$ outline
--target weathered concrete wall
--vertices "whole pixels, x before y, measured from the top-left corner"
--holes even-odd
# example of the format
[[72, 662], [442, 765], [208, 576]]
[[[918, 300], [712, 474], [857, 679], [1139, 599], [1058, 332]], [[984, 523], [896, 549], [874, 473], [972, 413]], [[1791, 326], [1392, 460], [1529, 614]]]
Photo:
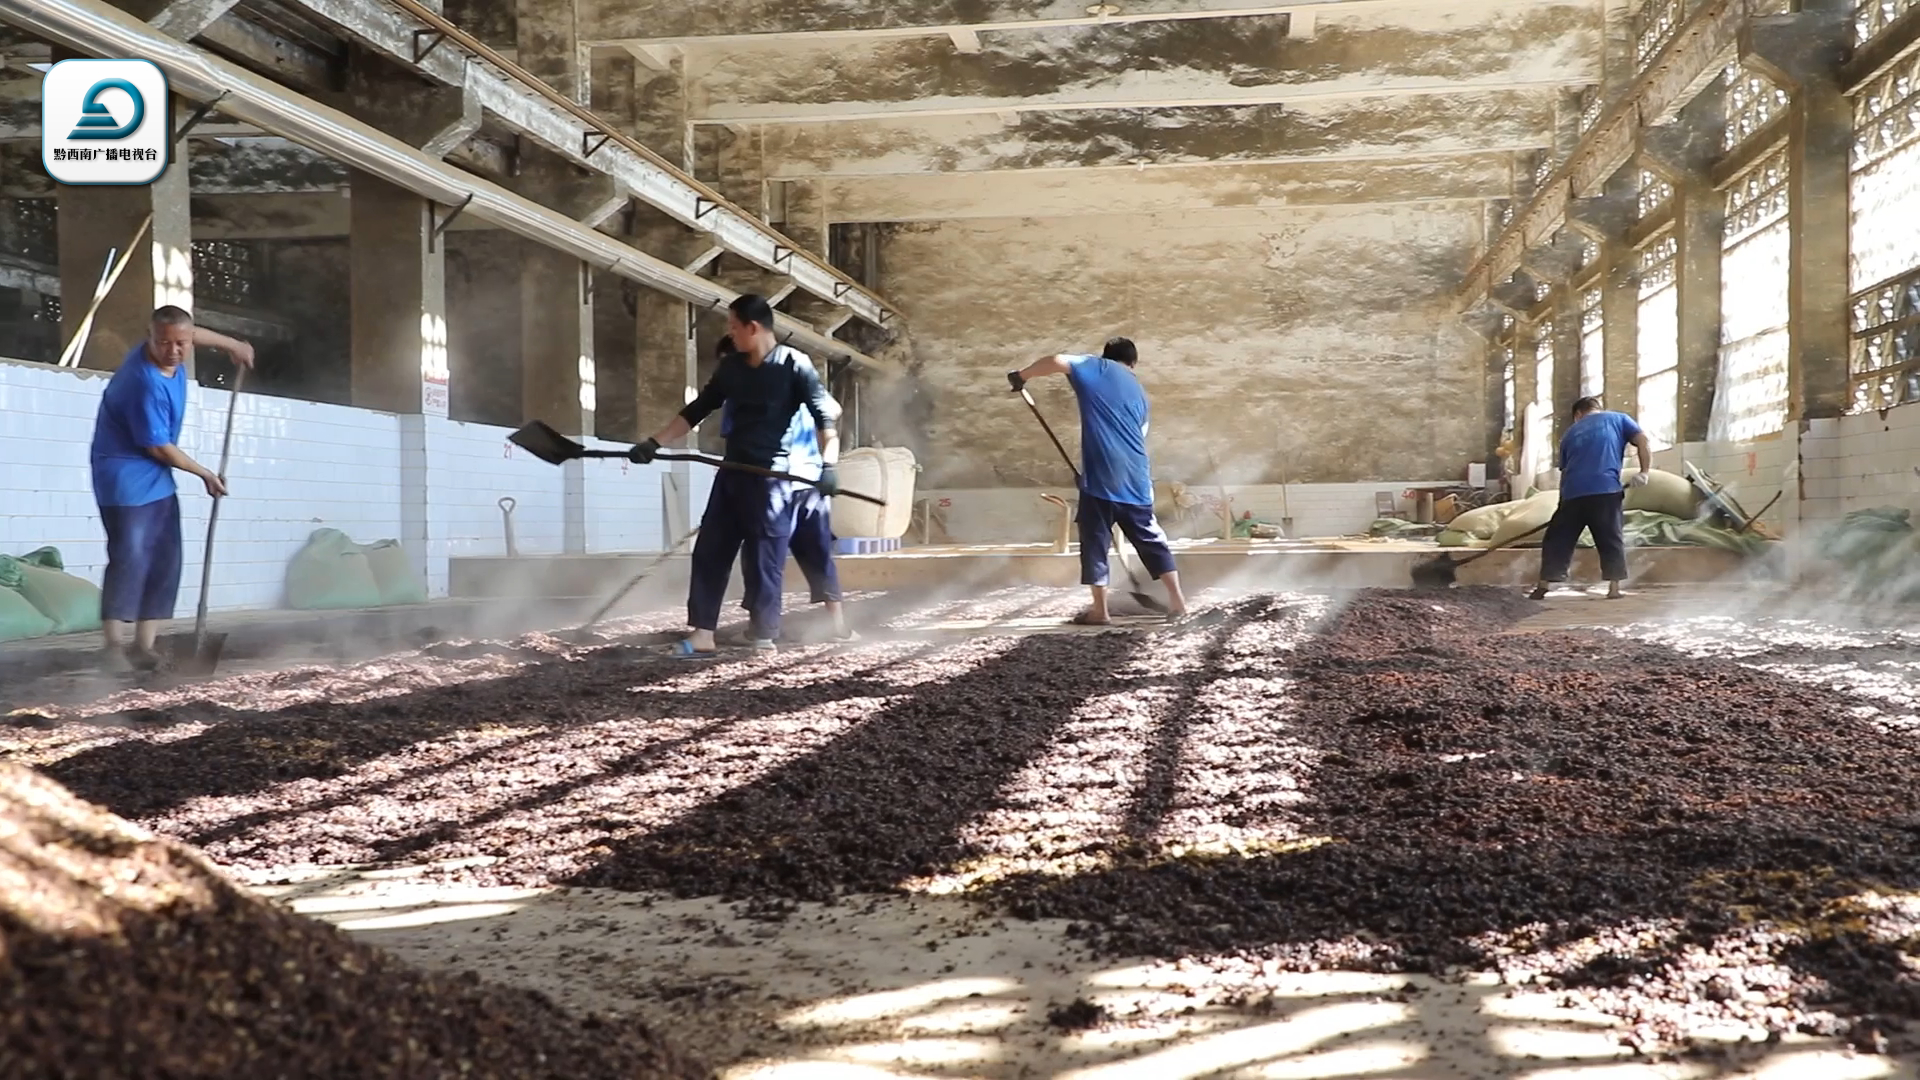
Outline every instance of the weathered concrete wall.
[[[903, 224], [890, 228], [883, 244], [881, 287], [909, 316], [921, 386], [930, 408], [919, 444], [926, 488], [1056, 485], [1067, 478], [1055, 451], [1004, 382], [1004, 372], [1051, 351], [1096, 351], [1114, 333], [1132, 337], [1141, 349], [1140, 375], [1154, 403], [1150, 446], [1161, 479], [1198, 480], [1217, 475], [1225, 483], [1346, 482], [1454, 474], [1482, 453], [1483, 378], [1472, 338], [1442, 311], [1481, 234], [1480, 212], [1468, 203], [1353, 208], [1203, 211], [1182, 215]], [[1036, 385], [1035, 397], [1072, 451], [1078, 443], [1072, 391], [1057, 378]], [[877, 433], [906, 427], [871, 415]]]

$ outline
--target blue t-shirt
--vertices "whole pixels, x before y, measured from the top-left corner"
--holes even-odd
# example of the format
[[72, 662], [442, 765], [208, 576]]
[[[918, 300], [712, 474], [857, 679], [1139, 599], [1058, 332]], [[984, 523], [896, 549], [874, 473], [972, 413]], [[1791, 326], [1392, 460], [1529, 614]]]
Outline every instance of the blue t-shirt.
[[1560, 446], [1560, 494], [1563, 499], [1618, 493], [1622, 490], [1621, 466], [1628, 444], [1643, 431], [1631, 417], [1618, 412], [1598, 411], [1587, 415], [1570, 426], [1563, 436]]
[[90, 456], [96, 503], [101, 506], [138, 506], [162, 500], [177, 493], [172, 469], [147, 453], [151, 448], [178, 443], [183, 427], [188, 377], [184, 364], [169, 377], [148, 360], [144, 341], [132, 349], [109, 381], [100, 401]]
[[1070, 356], [1067, 375], [1080, 404], [1083, 490], [1086, 494], [1125, 505], [1153, 506], [1152, 471], [1144, 444], [1150, 415], [1145, 392], [1131, 370], [1123, 364], [1100, 357]]

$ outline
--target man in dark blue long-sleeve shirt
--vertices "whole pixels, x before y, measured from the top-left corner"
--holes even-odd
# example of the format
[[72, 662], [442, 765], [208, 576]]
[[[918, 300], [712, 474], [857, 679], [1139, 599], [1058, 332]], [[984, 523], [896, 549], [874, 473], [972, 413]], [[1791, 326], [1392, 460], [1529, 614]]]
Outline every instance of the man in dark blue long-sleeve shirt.
[[[821, 466], [819, 489], [828, 496], [837, 491], [838, 411], [809, 357], [776, 341], [772, 306], [761, 296], [743, 295], [729, 306], [729, 334], [741, 352], [720, 364], [702, 391], [661, 431], [634, 449], [635, 460], [649, 462], [663, 444], [679, 440], [724, 405], [730, 413], [724, 459], [776, 471], [789, 471], [788, 429], [797, 410], [807, 409], [819, 434]], [[678, 656], [706, 655], [716, 651], [714, 636], [735, 557], [740, 558], [750, 620], [750, 636], [756, 649], [772, 650], [780, 629], [784, 571], [794, 526], [794, 505], [789, 482], [723, 469], [716, 477], [693, 553], [688, 610], [692, 633], [675, 648]]]

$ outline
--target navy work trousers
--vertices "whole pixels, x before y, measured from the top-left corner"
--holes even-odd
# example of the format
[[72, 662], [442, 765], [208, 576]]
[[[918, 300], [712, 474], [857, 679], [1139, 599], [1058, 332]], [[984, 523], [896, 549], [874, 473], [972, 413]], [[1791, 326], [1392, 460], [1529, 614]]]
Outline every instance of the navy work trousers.
[[1601, 565], [1603, 579], [1612, 582], [1624, 581], [1628, 577], [1624, 533], [1624, 493], [1614, 493], [1562, 499], [1547, 529], [1543, 542], [1540, 581], [1561, 582], [1567, 579], [1578, 540], [1583, 530], [1592, 533]]
[[107, 538], [107, 564], [102, 587], [102, 618], [109, 621], [130, 622], [172, 619], [182, 574], [183, 545], [178, 496], [169, 497], [139, 506], [99, 506]]
[[1117, 524], [1125, 537], [1131, 542], [1148, 572], [1155, 581], [1176, 569], [1175, 560], [1165, 533], [1155, 518], [1152, 507], [1121, 503], [1083, 493], [1079, 496], [1078, 517], [1082, 584], [1104, 586], [1109, 584], [1108, 550], [1112, 545], [1112, 529]]
[[735, 559], [740, 561], [752, 638], [766, 640], [776, 639], [780, 630], [784, 571], [794, 528], [794, 505], [786, 482], [723, 469], [714, 482], [693, 551], [688, 609], [689, 624], [697, 630], [716, 630]]
[[842, 598], [833, 552], [833, 538], [830, 519], [831, 500], [810, 486], [797, 485], [793, 497], [795, 505], [795, 520], [790, 549], [808, 584], [811, 603], [839, 602]]

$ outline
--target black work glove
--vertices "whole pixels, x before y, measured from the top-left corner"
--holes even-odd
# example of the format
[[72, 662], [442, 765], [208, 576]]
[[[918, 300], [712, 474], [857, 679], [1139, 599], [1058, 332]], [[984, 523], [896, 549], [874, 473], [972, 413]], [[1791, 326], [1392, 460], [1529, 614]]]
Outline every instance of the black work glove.
[[656, 439], [649, 438], [643, 442], [635, 445], [629, 452], [628, 456], [630, 461], [640, 464], [651, 464], [662, 447]]
[[1017, 393], [1023, 390], [1026, 381], [1018, 370], [1014, 370], [1007, 373], [1007, 378], [1013, 392]]
[[817, 484], [818, 490], [823, 494], [830, 497], [838, 494], [840, 490], [835, 466], [824, 465]]

